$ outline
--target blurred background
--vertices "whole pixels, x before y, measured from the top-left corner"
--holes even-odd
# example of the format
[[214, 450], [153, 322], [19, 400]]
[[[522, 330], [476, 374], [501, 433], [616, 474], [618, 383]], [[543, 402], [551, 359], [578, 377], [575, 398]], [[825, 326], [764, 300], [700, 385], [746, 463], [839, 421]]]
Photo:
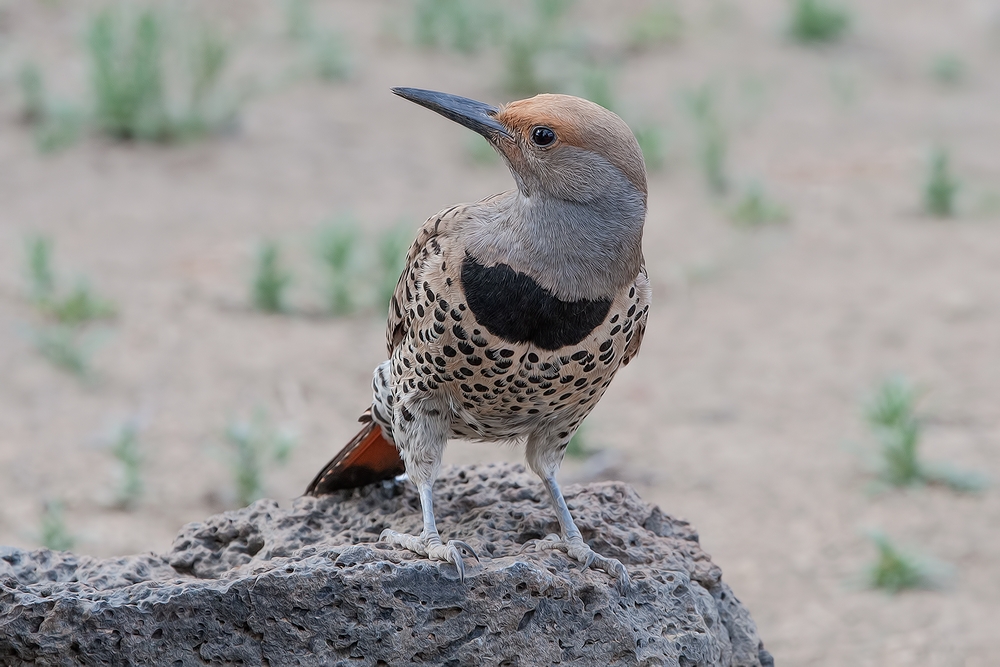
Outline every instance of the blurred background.
[[[1000, 592], [1000, 440], [1000, 3], [987, 0], [676, 0], [511, 0], [281, 0], [110, 4], [87, 0], [0, 0], [0, 545], [61, 548], [98, 556], [167, 550], [182, 524], [268, 496], [288, 503], [358, 427], [355, 419], [370, 402], [370, 372], [384, 357], [384, 312], [406, 248], [422, 220], [444, 207], [511, 188], [510, 175], [480, 137], [388, 93], [396, 85], [432, 88], [497, 103], [548, 90], [582, 95], [616, 111], [635, 129], [646, 158], [651, 188], [644, 248], [655, 297], [642, 353], [618, 377], [569, 450], [563, 481], [624, 479], [668, 513], [688, 519], [754, 617], [779, 665], [909, 665], [963, 667], [995, 665]], [[522, 459], [516, 449], [454, 442], [446, 454], [449, 463]]]

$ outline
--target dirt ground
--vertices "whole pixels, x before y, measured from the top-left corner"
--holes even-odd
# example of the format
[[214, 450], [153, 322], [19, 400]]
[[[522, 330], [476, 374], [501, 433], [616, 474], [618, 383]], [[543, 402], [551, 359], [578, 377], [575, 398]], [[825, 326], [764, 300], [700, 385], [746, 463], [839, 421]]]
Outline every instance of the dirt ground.
[[[613, 475], [632, 482], [645, 498], [697, 525], [704, 545], [751, 611], [778, 665], [996, 666], [996, 625], [1000, 617], [1000, 492], [964, 495], [933, 487], [873, 494], [859, 450], [871, 444], [859, 408], [863, 397], [889, 373], [904, 373], [924, 389], [925, 456], [1000, 479], [1000, 4], [983, 0], [853, 2], [854, 29], [841, 43], [816, 49], [795, 44], [785, 36], [786, 2], [678, 2], [685, 28], [678, 43], [631, 55], [616, 69], [615, 92], [623, 117], [665, 128], [665, 168], [652, 172], [644, 247], [655, 297], [646, 338], [637, 361], [621, 372], [587, 423], [587, 443], [605, 452], [589, 462], [567, 462], [564, 480]], [[38, 547], [44, 501], [62, 500], [75, 551], [102, 556], [167, 549], [179, 527], [235, 504], [223, 435], [227, 422], [261, 409], [299, 433], [289, 464], [266, 470], [266, 492], [281, 500], [294, 498], [355, 428], [369, 397], [370, 372], [384, 358], [383, 313], [373, 305], [348, 318], [261, 314], [248, 307], [253, 256], [262, 237], [280, 240], [296, 273], [290, 300], [302, 311], [320, 302], [307, 245], [322, 220], [350, 211], [373, 236], [403, 221], [411, 229], [446, 205], [480, 198], [511, 185], [504, 167], [471, 161], [467, 131], [388, 93], [394, 84], [439, 89], [493, 102], [512, 99], [501, 85], [501, 62], [491, 50], [474, 56], [417, 49], [407, 35], [408, 4], [355, 0], [315, 5], [316, 16], [347, 32], [355, 71], [349, 81], [331, 84], [306, 76], [271, 85], [294, 56], [277, 3], [212, 3], [212, 16], [236, 36], [240, 66], [268, 84], [242, 108], [236, 133], [178, 146], [115, 143], [92, 135], [58, 153], [40, 154], [19, 116], [17, 69], [28, 58], [40, 64], [55, 93], [84, 100], [88, 82], [82, 35], [96, 3], [8, 1], [0, 3], [0, 544]], [[95, 379], [85, 383], [53, 367], [33, 349], [30, 330], [41, 321], [26, 298], [23, 239], [41, 232], [55, 240], [55, 266], [66, 279], [80, 274], [119, 308], [94, 357]], [[715, 86], [730, 140], [729, 170], [736, 187], [757, 180], [790, 212], [789, 224], [756, 230], [739, 229], [728, 217], [731, 202], [710, 195], [697, 166], [694, 128], [683, 94], [707, 82]], [[858, 575], [876, 553], [865, 532], [876, 528], [952, 568], [945, 589], [889, 595], [860, 588]], [[113, 506], [116, 463], [100, 439], [116, 422], [141, 414], [146, 493], [132, 512]], [[947, 145], [962, 184], [956, 218], [938, 221], [922, 213], [921, 191], [930, 150]], [[603, 45], [614, 44], [645, 3], [579, 1], [568, 17], [574, 29]], [[521, 458], [516, 450], [454, 442], [446, 453], [449, 463]], [[941, 54], [956, 55], [967, 68], [963, 80], [948, 86], [928, 73]]]

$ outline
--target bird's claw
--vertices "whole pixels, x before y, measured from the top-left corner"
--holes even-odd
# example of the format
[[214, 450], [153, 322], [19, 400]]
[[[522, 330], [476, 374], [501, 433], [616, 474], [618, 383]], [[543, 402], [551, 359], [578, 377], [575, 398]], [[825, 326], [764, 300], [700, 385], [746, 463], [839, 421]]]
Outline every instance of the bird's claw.
[[390, 529], [384, 529], [380, 535], [378, 541], [385, 542], [399, 546], [429, 559], [452, 563], [456, 567], [461, 583], [465, 581], [465, 566], [459, 548], [468, 553], [479, 562], [479, 558], [474, 549], [466, 543], [458, 540], [451, 540], [446, 544], [442, 543], [439, 537], [428, 538], [423, 535], [416, 536], [400, 533]]
[[630, 578], [626, 568], [619, 560], [603, 556], [597, 553], [579, 537], [566, 540], [549, 536], [541, 540], [535, 540], [534, 544], [536, 551], [539, 544], [545, 542], [552, 548], [565, 552], [569, 557], [581, 563], [580, 570], [584, 571], [592, 566], [597, 569], [617, 578], [620, 590], [627, 591], [631, 584]]
[[454, 540], [450, 540], [448, 544], [453, 545], [461, 549], [466, 553], [475, 559], [478, 564], [480, 560], [478, 555], [474, 549], [464, 541]]

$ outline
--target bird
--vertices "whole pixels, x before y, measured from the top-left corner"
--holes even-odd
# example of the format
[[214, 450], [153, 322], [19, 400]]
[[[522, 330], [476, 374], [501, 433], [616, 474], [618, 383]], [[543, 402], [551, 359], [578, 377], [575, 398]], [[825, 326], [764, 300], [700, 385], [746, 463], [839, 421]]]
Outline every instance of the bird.
[[433, 510], [433, 487], [448, 439], [523, 443], [527, 465], [540, 479], [554, 509], [561, 533], [544, 539], [586, 568], [592, 566], [628, 585], [628, 572], [619, 560], [598, 554], [584, 541], [555, 478], [571, 438], [604, 393], [618, 370], [637, 355], [646, 329], [651, 291], [642, 250], [642, 235], [647, 209], [647, 181], [642, 152], [631, 129], [618, 115], [593, 102], [574, 96], [546, 93], [496, 106], [448, 93], [399, 86], [391, 91], [483, 136], [508, 166], [516, 187], [475, 202], [451, 206], [425, 220], [415, 238], [390, 303], [387, 327], [387, 358], [373, 371], [373, 403], [360, 419], [364, 428], [316, 475], [305, 494], [319, 496], [405, 475], [417, 488], [424, 528], [418, 536], [385, 529], [379, 539], [433, 560], [453, 563], [464, 582], [464, 555], [479, 557], [463, 540], [441, 541]]

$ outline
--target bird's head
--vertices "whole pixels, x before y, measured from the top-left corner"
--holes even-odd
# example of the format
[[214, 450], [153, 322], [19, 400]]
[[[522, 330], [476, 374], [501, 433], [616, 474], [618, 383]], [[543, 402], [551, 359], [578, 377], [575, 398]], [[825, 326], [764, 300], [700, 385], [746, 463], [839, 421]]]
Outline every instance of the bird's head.
[[528, 198], [548, 198], [585, 205], [608, 205], [608, 198], [638, 200], [645, 209], [647, 190], [645, 166], [639, 145], [627, 124], [616, 114], [592, 102], [573, 96], [554, 94], [543, 94], [497, 107], [455, 95], [413, 88], [393, 88], [395, 94], [428, 108], [484, 136], [506, 161], [522, 195]]

